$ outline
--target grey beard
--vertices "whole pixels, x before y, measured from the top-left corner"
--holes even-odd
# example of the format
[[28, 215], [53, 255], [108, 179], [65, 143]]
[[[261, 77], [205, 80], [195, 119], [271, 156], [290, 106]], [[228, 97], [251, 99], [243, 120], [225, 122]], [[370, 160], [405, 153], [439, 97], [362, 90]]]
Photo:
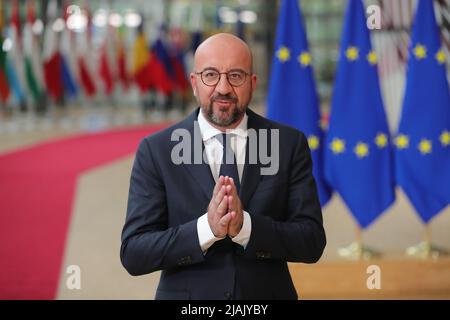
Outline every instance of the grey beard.
[[221, 119], [217, 117], [216, 116], [213, 111], [213, 104], [212, 101], [207, 110], [206, 115], [206, 116], [209, 121], [217, 126], [226, 127], [231, 125], [238, 121], [243, 115], [244, 114], [246, 109], [245, 107], [241, 109], [236, 105], [231, 115], [228, 119], [224, 120]]

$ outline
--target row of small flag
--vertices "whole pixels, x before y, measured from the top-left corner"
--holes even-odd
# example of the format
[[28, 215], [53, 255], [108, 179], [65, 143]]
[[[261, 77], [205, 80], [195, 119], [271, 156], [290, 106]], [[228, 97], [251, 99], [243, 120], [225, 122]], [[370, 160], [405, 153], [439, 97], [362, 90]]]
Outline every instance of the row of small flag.
[[[108, 27], [97, 47], [93, 45], [91, 30], [90, 16], [87, 9], [72, 12], [67, 5], [59, 9], [57, 0], [50, 0], [47, 7], [47, 24], [44, 29], [43, 40], [39, 40], [33, 29], [36, 23], [35, 1], [26, 2], [26, 20], [21, 22], [19, 0], [12, 0], [11, 3], [9, 24], [4, 26], [0, 21], [0, 100], [5, 106], [13, 100], [15, 104], [30, 102], [36, 105], [45, 97], [49, 97], [54, 101], [59, 101], [63, 98], [75, 98], [81, 93], [88, 98], [100, 93], [109, 96], [118, 85], [125, 90], [134, 83], [144, 93], [154, 89], [165, 95], [175, 92], [185, 93], [188, 86], [188, 82], [185, 67], [185, 53], [192, 53], [191, 41], [186, 41], [187, 34], [182, 29], [172, 30], [170, 34], [161, 28], [160, 35], [153, 43], [149, 43], [142, 22], [134, 32], [134, 40], [131, 50], [126, 50], [125, 29]], [[72, 15], [80, 15], [88, 19], [86, 32], [76, 32], [67, 27]], [[200, 31], [191, 35], [195, 42], [199, 43]], [[0, 8], [4, 8], [2, 2]]]
[[427, 223], [450, 203], [450, 101], [449, 84], [446, 77], [445, 53], [442, 48], [439, 28], [436, 22], [432, 0], [419, 0], [413, 25], [401, 118], [397, 133], [391, 141], [380, 88], [377, 67], [377, 57], [372, 47], [362, 0], [348, 0], [340, 47], [340, 55], [332, 98], [328, 132], [324, 133], [320, 125], [319, 105], [311, 65], [312, 58], [309, 51], [301, 13], [296, 0], [282, 0], [277, 30], [268, 97], [268, 117], [293, 126], [303, 131], [308, 138], [313, 160], [313, 171], [316, 181], [321, 204], [325, 205], [330, 198], [333, 190], [339, 194], [361, 228], [367, 228], [395, 201], [395, 186], [399, 185], [407, 195], [423, 222]]

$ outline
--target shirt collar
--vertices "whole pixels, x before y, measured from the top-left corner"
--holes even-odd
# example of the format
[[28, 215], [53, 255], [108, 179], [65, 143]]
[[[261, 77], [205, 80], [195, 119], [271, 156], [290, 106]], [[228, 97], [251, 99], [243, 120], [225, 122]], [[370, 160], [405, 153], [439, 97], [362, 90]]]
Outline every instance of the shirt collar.
[[[203, 114], [200, 108], [197, 120], [198, 122], [203, 141], [206, 141], [217, 135], [222, 133], [222, 132], [210, 124], [206, 119]], [[231, 133], [243, 138], [247, 138], [247, 129], [248, 117], [245, 112], [244, 116], [239, 124], [236, 128], [227, 130], [226, 133]]]

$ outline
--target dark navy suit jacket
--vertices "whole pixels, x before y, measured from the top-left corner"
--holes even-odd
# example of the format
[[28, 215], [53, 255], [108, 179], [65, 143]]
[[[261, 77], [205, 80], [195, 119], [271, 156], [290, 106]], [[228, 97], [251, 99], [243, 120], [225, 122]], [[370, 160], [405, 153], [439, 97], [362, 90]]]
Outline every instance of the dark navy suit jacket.
[[276, 175], [261, 175], [261, 162], [249, 164], [249, 142], [247, 146], [246, 160], [239, 195], [244, 208], [251, 216], [251, 236], [245, 249], [227, 238], [214, 243], [204, 255], [200, 247], [197, 231], [197, 219], [207, 211], [215, 183], [208, 164], [174, 164], [171, 158], [172, 149], [179, 141], [170, 141], [175, 129], [184, 129], [194, 137], [198, 108], [188, 118], [173, 126], [143, 139], [138, 148], [131, 175], [126, 221], [122, 233], [121, 258], [122, 264], [131, 275], [143, 275], [162, 269], [160, 281], [156, 294], [156, 299], [296, 299], [297, 295], [286, 262], [315, 263], [321, 256], [326, 243], [321, 210], [313, 177], [310, 153], [305, 136], [297, 130], [266, 119], [247, 109], [248, 129], [279, 129], [279, 169]]

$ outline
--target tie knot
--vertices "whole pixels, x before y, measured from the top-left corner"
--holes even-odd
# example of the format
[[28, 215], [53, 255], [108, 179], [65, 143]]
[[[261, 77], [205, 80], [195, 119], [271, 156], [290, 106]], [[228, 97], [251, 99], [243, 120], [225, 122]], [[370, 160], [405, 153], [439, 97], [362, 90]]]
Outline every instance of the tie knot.
[[230, 146], [230, 141], [234, 134], [221, 133], [221, 134], [216, 135], [217, 140], [222, 144], [225, 148]]

